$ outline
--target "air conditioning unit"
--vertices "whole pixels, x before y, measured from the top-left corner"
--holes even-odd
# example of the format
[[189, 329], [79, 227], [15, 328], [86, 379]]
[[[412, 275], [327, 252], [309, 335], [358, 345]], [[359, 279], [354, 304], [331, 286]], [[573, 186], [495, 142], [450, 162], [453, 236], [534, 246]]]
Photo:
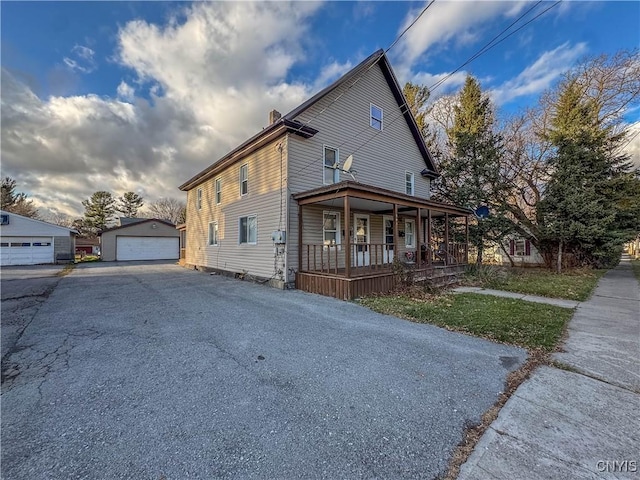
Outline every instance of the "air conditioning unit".
[[3, 225], [8, 225], [9, 223], [9, 215], [7, 214], [2, 214], [0, 224]]

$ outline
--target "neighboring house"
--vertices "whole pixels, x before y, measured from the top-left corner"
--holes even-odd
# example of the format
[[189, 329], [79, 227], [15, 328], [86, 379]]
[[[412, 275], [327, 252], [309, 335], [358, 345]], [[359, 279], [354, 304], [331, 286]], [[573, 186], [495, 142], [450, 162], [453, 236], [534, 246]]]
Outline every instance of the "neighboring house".
[[512, 263], [509, 258], [513, 261], [513, 265], [517, 267], [536, 267], [544, 265], [544, 260], [533, 244], [528, 240], [521, 237], [515, 237], [505, 241], [504, 248], [496, 247], [494, 255], [494, 261], [500, 264], [510, 266]]
[[[303, 290], [350, 299], [369, 292], [388, 290], [393, 285], [393, 259], [418, 266], [438, 264], [458, 266], [466, 262], [469, 210], [431, 201], [430, 183], [438, 174], [386, 56], [381, 49], [338, 80], [286, 115], [270, 112], [270, 125], [179, 187], [187, 193], [185, 265], [228, 272], [263, 280], [280, 287], [294, 284]], [[433, 223], [444, 225], [439, 236], [434, 235]], [[353, 160], [350, 172], [348, 163]]]
[[77, 233], [75, 230], [8, 212], [0, 211], [1, 215], [0, 238], [0, 262], [1, 266], [12, 265], [26, 265], [55, 263], [56, 261], [65, 262], [73, 261], [75, 250], [75, 237]]
[[179, 260], [179, 232], [173, 224], [159, 219], [136, 219], [140, 221], [124, 221], [122, 225], [105, 230], [100, 234], [101, 242], [101, 257], [103, 261], [161, 260]]
[[75, 253], [78, 255], [100, 255], [100, 239], [96, 237], [97, 238], [90, 238], [76, 237]]

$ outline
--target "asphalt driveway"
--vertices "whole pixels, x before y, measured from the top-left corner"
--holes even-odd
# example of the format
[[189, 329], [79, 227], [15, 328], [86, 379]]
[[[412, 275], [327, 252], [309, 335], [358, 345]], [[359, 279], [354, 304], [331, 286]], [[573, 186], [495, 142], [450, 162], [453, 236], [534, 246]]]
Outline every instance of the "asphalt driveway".
[[2, 477], [8, 479], [128, 478], [153, 479], [228, 478], [434, 478], [443, 473], [466, 425], [476, 423], [502, 391], [507, 373], [525, 360], [522, 350], [374, 313], [358, 305], [296, 291], [282, 291], [165, 264], [106, 263], [81, 265], [60, 281], [21, 336], [6, 364], [14, 372], [2, 385]]

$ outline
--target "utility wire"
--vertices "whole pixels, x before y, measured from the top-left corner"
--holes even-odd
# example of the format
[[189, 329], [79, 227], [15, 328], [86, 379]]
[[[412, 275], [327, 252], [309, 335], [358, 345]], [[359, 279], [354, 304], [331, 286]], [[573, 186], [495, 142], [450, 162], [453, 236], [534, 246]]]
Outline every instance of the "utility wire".
[[300, 125], [293, 133], [299, 132], [331, 107], [354, 86], [359, 82], [361, 78], [373, 68], [398, 42], [408, 31], [423, 15], [435, 2], [437, 0], [431, 0], [426, 6], [418, 15], [401, 33], [383, 53], [379, 58], [378, 58], [345, 89], [326, 106], [308, 120]]
[[[539, 5], [543, 1], [540, 0], [503, 30], [471, 57], [454, 70], [430, 87], [429, 88], [430, 93], [440, 86], [461, 69], [493, 48], [553, 8], [563, 1], [559, 0], [507, 35], [500, 39], [504, 34]], [[400, 107], [400, 114], [389, 122], [385, 122], [388, 126], [393, 125], [396, 121], [404, 116], [407, 108], [412, 108], [405, 102]], [[353, 155], [382, 132], [378, 130], [372, 137], [367, 140], [351, 153]], [[348, 140], [347, 140], [337, 147], [338, 149], [351, 140], [357, 137], [370, 127], [366, 127]], [[303, 171], [318, 160], [314, 160], [296, 172], [296, 174]], [[415, 23], [415, 19], [414, 21], [409, 27]], [[416, 19], [420, 17], [420, 14]]]

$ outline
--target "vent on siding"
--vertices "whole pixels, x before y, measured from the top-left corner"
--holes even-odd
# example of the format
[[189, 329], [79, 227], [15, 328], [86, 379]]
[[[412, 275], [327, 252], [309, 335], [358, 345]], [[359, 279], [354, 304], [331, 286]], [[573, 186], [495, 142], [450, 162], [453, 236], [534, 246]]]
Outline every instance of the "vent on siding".
[[0, 224], [3, 225], [8, 225], [9, 223], [9, 215], [7, 214], [2, 214], [1, 217]]

